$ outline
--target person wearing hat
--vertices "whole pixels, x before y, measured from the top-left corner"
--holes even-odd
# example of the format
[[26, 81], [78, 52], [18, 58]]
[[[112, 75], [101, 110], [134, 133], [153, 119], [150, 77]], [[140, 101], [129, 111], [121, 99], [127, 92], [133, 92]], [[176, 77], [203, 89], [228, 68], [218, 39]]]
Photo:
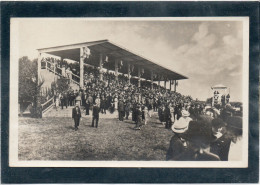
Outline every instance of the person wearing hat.
[[98, 127], [99, 117], [100, 108], [96, 103], [93, 105], [93, 109], [92, 116], [93, 116], [92, 119], [92, 127], [94, 127], [94, 122], [96, 122], [95, 128], [96, 127], [97, 128]]
[[79, 103], [76, 103], [75, 107], [72, 109], [72, 117], [74, 120], [75, 126], [75, 130], [78, 130], [78, 127], [80, 123], [81, 115], [81, 111], [79, 105]]
[[210, 145], [210, 152], [215, 154], [218, 155], [222, 162], [223, 161], [227, 161], [228, 159], [228, 155], [231, 142], [231, 139], [227, 132], [227, 127], [226, 129], [227, 124], [222, 119], [216, 118], [217, 119], [213, 119], [211, 123], [212, 131], [212, 141]]
[[219, 156], [210, 152], [209, 151], [210, 147], [211, 135], [211, 128], [208, 124], [201, 121], [190, 121], [188, 130], [186, 133], [186, 139], [189, 144], [188, 143], [188, 148], [187, 153], [183, 154], [183, 158], [185, 155], [189, 161], [220, 161], [220, 160]]
[[179, 120], [185, 122], [189, 123], [189, 122], [193, 119], [189, 117], [190, 115], [190, 113], [186, 110], [182, 110], [181, 113], [182, 116], [179, 118]]
[[185, 157], [182, 155], [187, 153], [188, 146], [188, 143], [186, 139], [186, 131], [187, 131], [189, 127], [189, 123], [182, 119], [180, 119], [175, 121], [171, 128], [174, 133], [174, 134], [171, 139], [170, 143], [169, 148], [166, 155], [166, 160], [185, 160]]

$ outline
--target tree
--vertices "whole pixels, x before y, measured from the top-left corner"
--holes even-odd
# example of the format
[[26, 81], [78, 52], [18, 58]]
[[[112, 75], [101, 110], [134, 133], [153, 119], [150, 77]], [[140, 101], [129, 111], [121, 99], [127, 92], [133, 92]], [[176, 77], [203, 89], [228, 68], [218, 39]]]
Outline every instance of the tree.
[[34, 61], [29, 60], [27, 56], [25, 56], [19, 59], [19, 96], [18, 100], [20, 104], [20, 109], [22, 113], [30, 103], [33, 103], [32, 109], [33, 113], [35, 113], [37, 108], [38, 107], [40, 103], [38, 101], [41, 87], [44, 82], [44, 79], [40, 79], [38, 83], [38, 75], [37, 71], [38, 71], [37, 63], [37, 59], [32, 60]]

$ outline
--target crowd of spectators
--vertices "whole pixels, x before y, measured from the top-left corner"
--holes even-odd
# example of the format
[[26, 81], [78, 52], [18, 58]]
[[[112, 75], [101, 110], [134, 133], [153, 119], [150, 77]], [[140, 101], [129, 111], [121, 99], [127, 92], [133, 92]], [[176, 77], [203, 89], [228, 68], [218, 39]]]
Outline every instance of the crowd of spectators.
[[171, 91], [156, 84], [151, 89], [151, 84], [147, 83], [143, 83], [140, 87], [134, 84], [129, 82], [128, 78], [122, 74], [118, 75], [117, 79], [113, 72], [103, 72], [103, 78], [100, 80], [100, 72], [96, 67], [85, 70], [84, 79], [84, 88], [75, 91], [70, 88], [67, 92], [62, 92], [56, 96], [56, 105], [64, 107], [69, 106], [73, 106], [78, 100], [85, 109], [85, 114], [89, 115], [92, 109], [97, 107], [102, 114], [110, 113], [117, 111], [119, 120], [129, 119], [130, 113], [135, 125], [134, 130], [139, 130], [148, 123], [154, 112], [158, 112], [158, 118], [162, 125], [167, 129], [172, 129], [174, 133], [170, 143], [166, 158], [168, 160], [224, 160], [229, 160], [229, 153], [231, 146], [237, 142], [237, 138], [241, 138], [242, 132], [242, 123], [241, 118], [232, 117], [232, 109], [229, 104], [221, 107], [211, 107], [195, 101], [189, 96], [184, 96], [177, 92]]

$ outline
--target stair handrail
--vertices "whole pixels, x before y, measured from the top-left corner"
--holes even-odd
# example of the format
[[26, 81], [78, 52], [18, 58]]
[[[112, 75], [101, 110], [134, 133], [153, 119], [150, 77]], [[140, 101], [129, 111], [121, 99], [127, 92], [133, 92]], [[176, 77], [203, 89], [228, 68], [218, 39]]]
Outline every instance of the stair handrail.
[[80, 79], [80, 76], [77, 75], [72, 72], [71, 74], [76, 77]]
[[[47, 66], [47, 69], [53, 72], [53, 73], [59, 75], [57, 76], [62, 76], [62, 75], [53, 70]], [[46, 61], [46, 63], [49, 63], [49, 64], [54, 66], [55, 65], [51, 63], [52, 62]], [[62, 69], [57, 66], [56, 68], [60, 69]]]
[[[54, 97], [51, 98], [45, 102], [46, 103], [41, 104], [42, 110], [42, 112], [44, 112], [50, 108], [50, 107], [54, 105]], [[53, 103], [50, 103], [51, 102]], [[51, 105], [48, 105], [49, 104]], [[45, 106], [46, 105], [48, 106]]]
[[[49, 67], [46, 65], [46, 69], [50, 70], [51, 71], [56, 75], [63, 77], [62, 74], [60, 74], [53, 70]], [[78, 85], [80, 84], [80, 83], [73, 79], [72, 78], [70, 79], [66, 77], [64, 78], [66, 78], [73, 82], [74, 83]], [[80, 77], [72, 72], [71, 73], [72, 75], [79, 79], [80, 79]], [[46, 60], [45, 62], [51, 64], [49, 65], [54, 66], [54, 64]], [[55, 68], [62, 70], [60, 67], [56, 66]]]

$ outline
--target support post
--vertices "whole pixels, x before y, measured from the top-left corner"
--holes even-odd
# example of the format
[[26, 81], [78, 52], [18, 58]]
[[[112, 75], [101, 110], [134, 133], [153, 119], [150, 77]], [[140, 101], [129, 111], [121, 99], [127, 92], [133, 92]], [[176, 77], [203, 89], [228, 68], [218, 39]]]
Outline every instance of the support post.
[[176, 80], [174, 80], [174, 92], [176, 92]]
[[164, 87], [166, 90], [166, 79], [164, 82]]
[[141, 76], [141, 69], [139, 65], [138, 67], [138, 87], [141, 87], [141, 78], [140, 80]]
[[130, 70], [130, 64], [128, 64], [128, 84], [130, 84], [130, 72], [131, 68]]
[[118, 80], [118, 60], [116, 60], [115, 63], [115, 78], [117, 82]]
[[168, 81], [170, 82], [170, 90], [171, 92], [172, 81], [173, 80]]
[[42, 55], [39, 51], [38, 56], [38, 61], [37, 59], [38, 67], [38, 76], [37, 74], [38, 85], [40, 83], [40, 79], [41, 69], [41, 65]]
[[83, 54], [84, 56], [84, 51], [83, 47], [81, 48], [80, 49], [80, 88], [82, 88], [83, 90], [84, 86], [84, 59]]
[[99, 69], [100, 67], [99, 71], [100, 77], [99, 75], [99, 80], [101, 80], [102, 82], [103, 78], [103, 74], [102, 70], [103, 66], [102, 59], [102, 54], [100, 54], [99, 63]]
[[151, 70], [151, 88], [153, 91], [153, 79], [154, 75], [153, 70]]

